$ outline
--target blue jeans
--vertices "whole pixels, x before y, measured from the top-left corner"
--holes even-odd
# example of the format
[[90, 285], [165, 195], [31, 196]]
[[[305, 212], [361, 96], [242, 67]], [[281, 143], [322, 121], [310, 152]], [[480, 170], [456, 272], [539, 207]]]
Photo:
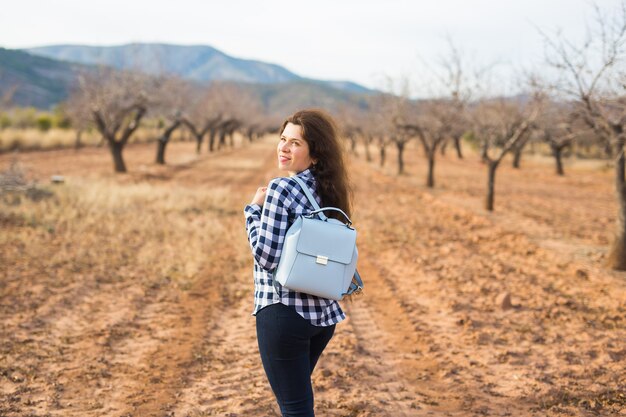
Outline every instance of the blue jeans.
[[324, 327], [315, 326], [302, 317], [291, 307], [278, 303], [262, 308], [256, 315], [257, 339], [261, 358], [267, 377], [284, 417], [314, 417], [314, 399], [311, 381], [311, 375], [322, 352], [332, 337], [335, 329], [335, 325]]

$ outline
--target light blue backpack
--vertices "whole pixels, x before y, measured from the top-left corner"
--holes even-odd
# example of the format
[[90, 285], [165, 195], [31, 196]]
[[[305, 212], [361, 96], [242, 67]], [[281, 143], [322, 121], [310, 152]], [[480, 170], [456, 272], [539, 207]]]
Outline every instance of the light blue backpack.
[[[307, 186], [299, 177], [291, 177], [296, 180], [315, 209], [313, 212], [298, 217], [286, 233], [279, 263], [274, 273], [274, 277], [280, 284], [289, 289], [317, 296], [335, 300], [340, 300], [346, 295], [360, 292], [364, 286], [356, 267], [358, 253], [356, 242], [356, 231], [352, 226], [352, 222], [342, 210], [332, 207], [320, 208]], [[338, 211], [346, 218], [347, 223], [326, 216], [323, 211]]]

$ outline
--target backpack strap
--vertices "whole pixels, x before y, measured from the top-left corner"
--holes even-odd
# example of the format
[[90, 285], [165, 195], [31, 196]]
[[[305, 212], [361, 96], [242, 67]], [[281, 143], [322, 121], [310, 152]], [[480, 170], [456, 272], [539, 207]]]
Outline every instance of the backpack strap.
[[[351, 282], [347, 292], [342, 294], [343, 295], [347, 295], [356, 294], [360, 293], [363, 288], [363, 282], [358, 271], [359, 270], [355, 270], [355, 274], [353, 278], [353, 281]], [[356, 284], [355, 282], [356, 279]]]
[[[321, 208], [312, 194], [309, 188], [302, 179], [296, 176], [294, 176], [290, 178], [293, 178], [299, 184], [308, 199], [314, 207], [315, 210], [321, 210]], [[323, 212], [319, 211], [321, 212], [316, 213], [319, 215], [320, 219], [326, 221], [327, 219]]]

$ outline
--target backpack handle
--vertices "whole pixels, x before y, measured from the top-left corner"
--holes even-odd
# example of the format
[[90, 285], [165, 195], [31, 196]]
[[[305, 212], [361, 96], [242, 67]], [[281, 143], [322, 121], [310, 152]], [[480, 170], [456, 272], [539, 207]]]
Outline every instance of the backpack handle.
[[[338, 208], [332, 207], [324, 207], [326, 208], [321, 208], [313, 211], [309, 213], [305, 216], [303, 217], [312, 217], [317, 214], [323, 214], [324, 211], [335, 211], [339, 212], [344, 216], [347, 221], [347, 222], [346, 226], [350, 227], [352, 224], [352, 222], [345, 212]], [[326, 218], [322, 218], [322, 220], [326, 221], [328, 217], [324, 216]], [[321, 215], [320, 218], [322, 217]]]

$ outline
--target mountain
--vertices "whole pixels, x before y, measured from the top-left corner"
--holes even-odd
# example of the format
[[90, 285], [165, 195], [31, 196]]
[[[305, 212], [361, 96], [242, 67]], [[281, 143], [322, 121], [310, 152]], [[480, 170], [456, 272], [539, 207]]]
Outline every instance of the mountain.
[[168, 44], [133, 43], [125, 45], [112, 46], [55, 45], [26, 49], [30, 53], [59, 60], [92, 65], [105, 65], [120, 69], [131, 69], [138, 70], [151, 74], [173, 74], [189, 80], [204, 82], [216, 80], [241, 82], [259, 84], [272, 84], [296, 81], [309, 81], [341, 90], [358, 93], [367, 93], [371, 90], [350, 81], [323, 81], [303, 78], [278, 65], [252, 60], [239, 59], [228, 55], [212, 47], [204, 45], [185, 46]]
[[48, 108], [53, 104], [65, 99], [76, 80], [78, 72], [85, 66], [32, 55], [22, 51], [0, 48], [0, 97], [7, 95], [12, 95], [12, 103], [19, 106], [32, 106], [40, 108]]
[[357, 106], [361, 108], [367, 108], [366, 95], [351, 92], [338, 89], [326, 84], [307, 80], [303, 80], [277, 84], [258, 84], [248, 85], [248, 88], [254, 92], [260, 100], [266, 110], [276, 115], [284, 116], [303, 108], [323, 108], [332, 112], [339, 111], [341, 106], [349, 103], [353, 106]]
[[[105, 62], [117, 68], [136, 68], [141, 62], [142, 70], [153, 74], [166, 72], [180, 74], [192, 82], [202, 84], [214, 80], [229, 80], [253, 92], [263, 103], [267, 111], [276, 114], [287, 114], [299, 108], [312, 107], [323, 107], [329, 109], [336, 109], [347, 103], [366, 106], [364, 97], [373, 91], [349, 81], [325, 81], [303, 78], [277, 65], [232, 58], [210, 47], [178, 47], [170, 45], [138, 45], [133, 46], [104, 48], [92, 47], [53, 46], [33, 49], [51, 56], [59, 56], [63, 60], [31, 54], [23, 50], [0, 49], [0, 106], [4, 97], [11, 96], [13, 105], [32, 106], [42, 109], [49, 109], [66, 98], [77, 83], [79, 73], [96, 69], [94, 64]], [[154, 59], [158, 50], [162, 59]]]

